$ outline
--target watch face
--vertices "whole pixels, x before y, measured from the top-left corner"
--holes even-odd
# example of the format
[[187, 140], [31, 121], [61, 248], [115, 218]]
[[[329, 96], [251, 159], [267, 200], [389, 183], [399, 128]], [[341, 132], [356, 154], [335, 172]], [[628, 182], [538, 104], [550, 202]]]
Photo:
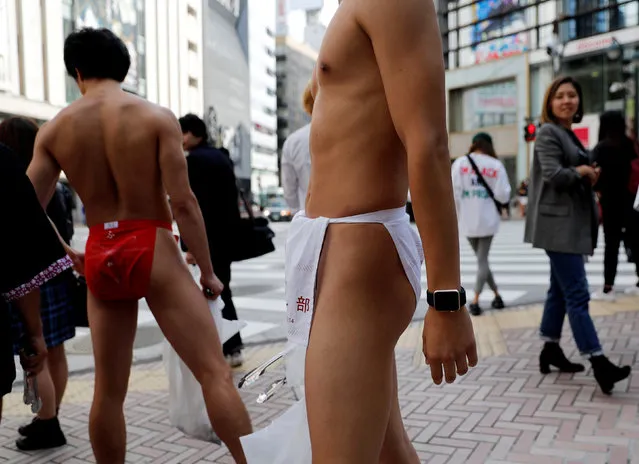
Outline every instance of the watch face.
[[433, 297], [434, 308], [438, 311], [458, 311], [462, 306], [460, 292], [456, 290], [442, 290], [434, 292]]

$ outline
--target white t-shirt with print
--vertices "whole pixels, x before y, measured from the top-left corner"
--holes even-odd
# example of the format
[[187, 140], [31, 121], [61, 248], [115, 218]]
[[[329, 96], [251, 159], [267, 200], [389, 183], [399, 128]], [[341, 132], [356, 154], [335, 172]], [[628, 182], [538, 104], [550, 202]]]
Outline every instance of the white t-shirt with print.
[[[452, 178], [460, 232], [464, 237], [482, 237], [493, 236], [498, 232], [501, 220], [494, 202], [489, 195], [485, 187], [479, 181], [466, 155], [458, 158], [452, 165]], [[481, 172], [486, 182], [493, 191], [495, 199], [501, 203], [506, 203], [510, 200], [511, 188], [505, 168], [501, 161], [485, 154], [475, 153], [470, 155]]]

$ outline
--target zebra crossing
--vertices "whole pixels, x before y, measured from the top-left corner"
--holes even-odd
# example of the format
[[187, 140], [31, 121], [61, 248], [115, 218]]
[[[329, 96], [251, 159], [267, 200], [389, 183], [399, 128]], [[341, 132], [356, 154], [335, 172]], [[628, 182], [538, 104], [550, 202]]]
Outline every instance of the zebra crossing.
[[[272, 227], [276, 233], [275, 244], [277, 249], [268, 255], [248, 261], [233, 264], [231, 285], [239, 318], [248, 323], [241, 333], [244, 338], [249, 340], [277, 328], [278, 336], [282, 336], [286, 307], [284, 297], [284, 250], [289, 223], [273, 223]], [[539, 302], [543, 301], [549, 282], [549, 262], [544, 252], [523, 243], [524, 220], [503, 221], [500, 231], [494, 238], [489, 258], [491, 269], [503, 299], [507, 307]], [[467, 289], [469, 299], [474, 297], [473, 290], [477, 268], [476, 257], [467, 240], [460, 237], [460, 253], [462, 285]], [[603, 285], [603, 241], [600, 233], [600, 243], [595, 253], [586, 263], [587, 275], [592, 291], [598, 291]], [[637, 283], [633, 264], [628, 264], [624, 251], [620, 249], [620, 255], [616, 285], [618, 292]], [[141, 299], [138, 325], [156, 323], [145, 302]], [[480, 303], [487, 308], [494, 295], [486, 287], [480, 298]], [[417, 307], [416, 317], [423, 315], [426, 309], [425, 291]], [[422, 270], [422, 284], [427, 287], [425, 266]]]

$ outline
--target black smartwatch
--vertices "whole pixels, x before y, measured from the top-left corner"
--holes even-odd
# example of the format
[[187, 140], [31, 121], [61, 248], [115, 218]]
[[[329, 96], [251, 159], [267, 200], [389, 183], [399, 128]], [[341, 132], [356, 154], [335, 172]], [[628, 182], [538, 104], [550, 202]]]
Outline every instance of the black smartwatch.
[[454, 312], [459, 310], [466, 305], [466, 290], [461, 286], [458, 290], [438, 290], [434, 292], [427, 291], [427, 304], [437, 311], [446, 312]]

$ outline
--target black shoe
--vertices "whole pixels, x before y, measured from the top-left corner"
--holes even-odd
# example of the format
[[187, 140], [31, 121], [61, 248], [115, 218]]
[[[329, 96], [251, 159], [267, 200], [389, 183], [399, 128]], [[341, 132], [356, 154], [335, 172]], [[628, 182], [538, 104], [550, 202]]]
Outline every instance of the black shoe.
[[45, 420], [41, 419], [35, 420], [29, 425], [28, 436], [22, 437], [15, 441], [17, 448], [22, 451], [33, 451], [54, 448], [66, 445], [67, 441], [62, 431], [57, 417]]
[[612, 392], [615, 383], [627, 378], [631, 372], [631, 366], [624, 366], [620, 367], [612, 364], [608, 358], [602, 355], [599, 356], [594, 356], [590, 358], [595, 378], [603, 393], [608, 395]]
[[501, 297], [502, 296], [496, 296], [492, 302], [491, 305], [493, 309], [495, 309], [500, 310], [505, 308], [505, 305]]
[[483, 312], [478, 303], [471, 303], [468, 308], [469, 308], [469, 312], [474, 316], [480, 316]]
[[39, 419], [36, 415], [30, 423], [19, 427], [18, 429], [18, 433], [22, 436], [27, 436], [31, 434], [35, 426], [35, 423], [40, 420]]
[[565, 355], [558, 343], [546, 342], [539, 356], [539, 366], [541, 374], [547, 374], [551, 372], [550, 367], [551, 365], [559, 369], [560, 372], [569, 373], [575, 373], [584, 371], [585, 369], [584, 365], [570, 362]]

